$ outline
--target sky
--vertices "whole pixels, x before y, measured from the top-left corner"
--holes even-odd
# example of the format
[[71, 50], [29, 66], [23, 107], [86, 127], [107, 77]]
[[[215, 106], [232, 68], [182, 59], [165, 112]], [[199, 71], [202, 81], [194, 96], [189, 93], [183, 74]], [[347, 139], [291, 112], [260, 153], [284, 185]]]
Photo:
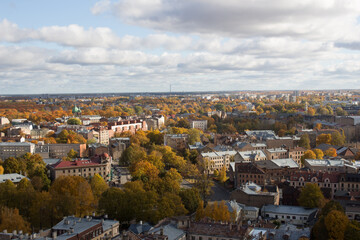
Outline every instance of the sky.
[[360, 75], [360, 0], [171, 0], [32, 0], [0, 0], [0, 94], [74, 93], [137, 92], [158, 92], [169, 91], [171, 83], [172, 91], [284, 90], [359, 89]]

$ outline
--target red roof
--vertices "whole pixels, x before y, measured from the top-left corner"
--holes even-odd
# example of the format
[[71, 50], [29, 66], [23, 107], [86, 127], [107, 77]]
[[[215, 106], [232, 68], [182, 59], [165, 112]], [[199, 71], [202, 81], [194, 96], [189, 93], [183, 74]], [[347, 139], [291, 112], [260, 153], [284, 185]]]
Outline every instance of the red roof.
[[100, 165], [100, 163], [98, 160], [92, 159], [76, 159], [78, 160], [70, 161], [64, 161], [60, 160], [60, 161], [52, 165], [52, 166], [54, 169], [63, 168], [69, 168], [78, 167], [89, 166]]

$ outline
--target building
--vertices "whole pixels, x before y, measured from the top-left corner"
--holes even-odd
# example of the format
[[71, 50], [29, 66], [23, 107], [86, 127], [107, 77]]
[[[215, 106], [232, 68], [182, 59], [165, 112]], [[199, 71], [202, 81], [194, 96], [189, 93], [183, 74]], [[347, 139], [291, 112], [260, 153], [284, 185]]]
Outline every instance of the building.
[[146, 122], [140, 119], [136, 119], [132, 120], [122, 120], [118, 122], [109, 122], [108, 125], [109, 130], [113, 130], [114, 134], [119, 133], [128, 132], [132, 132], [130, 133], [135, 134], [135, 132], [140, 130], [145, 131], [149, 130], [148, 129]]
[[302, 167], [301, 158], [304, 154], [306, 150], [305, 148], [299, 147], [294, 147], [296, 148], [292, 148], [288, 150], [288, 153], [287, 158], [290, 158], [297, 162], [298, 165]]
[[265, 204], [269, 204], [278, 205], [280, 196], [278, 187], [276, 186], [267, 186], [261, 187], [254, 183], [251, 182], [243, 184], [242, 185], [233, 191], [231, 192], [230, 199], [242, 204], [249, 206], [257, 207], [259, 208], [263, 206]]
[[280, 148], [275, 148], [271, 149], [265, 149], [264, 152], [268, 160], [277, 159], [282, 159], [287, 158], [288, 152], [286, 149]]
[[53, 240], [57, 239], [68, 240], [77, 240], [92, 239], [96, 240], [105, 239], [112, 239], [120, 234], [119, 231], [119, 222], [117, 221], [105, 219], [96, 219], [88, 216], [84, 218], [81, 218], [69, 216], [68, 217], [64, 217], [64, 219], [54, 226], [52, 227], [50, 236], [47, 237], [53, 237]]
[[159, 129], [163, 128], [165, 124], [165, 120], [164, 116], [160, 115], [155, 115], [148, 118], [145, 118], [145, 120], [147, 124], [149, 130], [152, 130]]
[[208, 123], [207, 120], [190, 120], [190, 128], [194, 128], [204, 131], [208, 128], [207, 127]]
[[201, 160], [206, 162], [208, 167], [208, 172], [209, 174], [213, 174], [215, 170], [220, 172], [224, 165], [227, 171], [229, 169], [231, 157], [235, 155], [237, 151], [225, 151], [217, 152], [213, 152], [201, 153], [200, 156]]
[[266, 156], [262, 150], [253, 150], [255, 151], [251, 151], [237, 152], [234, 157], [235, 162], [252, 162], [264, 160], [268, 159], [266, 157]]
[[261, 216], [267, 219], [275, 219], [279, 220], [282, 224], [288, 223], [296, 225], [307, 225], [311, 222], [314, 221], [318, 210], [317, 208], [306, 208], [298, 206], [275, 205], [264, 205], [261, 209]]
[[49, 166], [51, 177], [53, 180], [61, 176], [81, 176], [85, 178], [95, 176], [93, 175], [98, 174], [103, 177], [105, 181], [112, 181], [111, 170], [111, 159], [108, 154], [104, 154], [101, 156], [97, 156], [90, 159], [77, 159], [70, 161], [64, 161], [60, 160], [55, 164]]
[[167, 146], [168, 146], [176, 150], [183, 150], [187, 148], [188, 144], [189, 135], [187, 134], [165, 134], [164, 137], [164, 145]]
[[3, 125], [10, 124], [10, 120], [9, 122], [8, 118], [4, 117], [0, 117], [0, 126]]
[[256, 184], [263, 185], [265, 184], [265, 171], [264, 171], [258, 167], [255, 163], [251, 162], [235, 162], [235, 186], [241, 186], [246, 183], [252, 182]]
[[14, 184], [18, 184], [23, 178], [27, 178], [26, 177], [20, 174], [14, 173], [10, 174], [0, 174], [0, 183], [3, 183], [7, 181], [8, 180], [14, 183]]
[[358, 173], [358, 166], [351, 162], [343, 159], [305, 159], [304, 162], [304, 166], [312, 171], [334, 172], [349, 173]]
[[265, 172], [265, 184], [278, 184], [282, 182], [290, 180], [291, 175], [295, 172], [299, 172], [299, 166], [293, 159], [289, 158], [285, 159], [278, 159], [259, 161], [256, 162], [257, 167], [261, 169]]
[[1, 142], [0, 145], [0, 159], [5, 160], [10, 157], [19, 157], [27, 153], [29, 153], [34, 154], [35, 150], [35, 144], [27, 142]]
[[246, 135], [250, 138], [256, 139], [260, 141], [266, 141], [268, 139], [277, 139], [278, 137], [275, 133], [274, 131], [270, 130], [255, 130], [253, 131], [245, 131]]
[[187, 238], [190, 240], [210, 240], [214, 239], [214, 240], [218, 239], [229, 240], [243, 240], [248, 239], [249, 235], [251, 231], [251, 228], [237, 224], [228, 223], [224, 224], [211, 222], [191, 222], [189, 227], [187, 231]]
[[81, 158], [86, 156], [86, 144], [49, 144], [49, 157], [52, 158], [59, 158], [66, 157], [70, 150], [74, 149], [77, 153], [78, 151], [78, 157], [80, 157]]

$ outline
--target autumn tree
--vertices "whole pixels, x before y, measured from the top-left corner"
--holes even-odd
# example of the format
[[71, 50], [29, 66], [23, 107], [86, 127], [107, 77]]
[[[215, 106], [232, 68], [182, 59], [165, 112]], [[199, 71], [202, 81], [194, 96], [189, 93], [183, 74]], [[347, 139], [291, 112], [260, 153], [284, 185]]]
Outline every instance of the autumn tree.
[[298, 199], [298, 203], [302, 206], [305, 207], [314, 208], [318, 208], [322, 206], [323, 206], [325, 198], [324, 197], [318, 185], [313, 183], [306, 183], [305, 187], [302, 188], [300, 195]]
[[201, 200], [196, 210], [195, 219], [198, 221], [204, 218], [205, 217], [204, 202], [202, 201]]
[[203, 201], [207, 202], [208, 197], [212, 194], [212, 188], [214, 185], [213, 181], [212, 180], [209, 175], [205, 173], [202, 173], [198, 175], [195, 182], [195, 186], [198, 190], [203, 200]]
[[1, 176], [4, 172], [4, 169], [0, 164], [0, 174]]
[[331, 144], [332, 138], [331, 134], [321, 134], [317, 137], [316, 142], [316, 144], [319, 145], [323, 143], [326, 144]]
[[11, 232], [15, 230], [21, 230], [25, 233], [31, 233], [30, 224], [26, 221], [23, 218], [19, 213], [19, 210], [15, 208], [16, 209], [13, 209], [5, 207], [1, 207], [0, 212], [0, 231], [6, 230], [9, 232]]
[[349, 221], [347, 217], [343, 212], [336, 210], [331, 210], [324, 219], [325, 226], [328, 234], [329, 239], [339, 240], [344, 239], [345, 231], [347, 227]]
[[316, 155], [313, 150], [308, 150], [306, 151], [305, 151], [303, 156], [301, 158], [302, 163], [304, 164], [304, 160], [307, 159], [316, 159]]
[[299, 143], [299, 146], [304, 148], [306, 149], [310, 149], [310, 141], [309, 136], [308, 134], [305, 134], [301, 135]]
[[136, 144], [132, 144], [127, 148], [126, 148], [122, 155], [120, 159], [120, 163], [127, 165], [135, 164], [135, 163], [145, 159], [146, 155], [146, 153], [145, 149]]
[[73, 159], [78, 157], [78, 152], [73, 149], [72, 149], [68, 152], [67, 156], [68, 158]]
[[336, 157], [337, 156], [337, 152], [335, 148], [328, 148], [324, 153], [325, 156], [332, 157]]
[[54, 202], [55, 207], [58, 219], [64, 217], [62, 216], [74, 215], [74, 214], [81, 217], [88, 214], [92, 213], [94, 209], [94, 197], [90, 185], [83, 177], [79, 176], [59, 176], [53, 183], [50, 189], [50, 193]]
[[317, 159], [323, 159], [324, 155], [323, 151], [320, 149], [313, 149], [314, 154], [315, 152], [316, 158]]
[[106, 183], [104, 179], [98, 174], [96, 173], [90, 180], [90, 185], [95, 199], [97, 202], [100, 198], [102, 193], [106, 191], [109, 187]]
[[331, 133], [331, 144], [337, 146], [343, 146], [345, 142], [346, 139], [337, 131]]
[[228, 180], [226, 173], [226, 166], [224, 165], [219, 172], [219, 174], [217, 178], [218, 181], [222, 183], [226, 182], [227, 178]]
[[192, 144], [190, 145], [197, 143], [195, 142], [200, 142], [200, 130], [193, 128], [188, 131], [189, 135], [189, 144]]

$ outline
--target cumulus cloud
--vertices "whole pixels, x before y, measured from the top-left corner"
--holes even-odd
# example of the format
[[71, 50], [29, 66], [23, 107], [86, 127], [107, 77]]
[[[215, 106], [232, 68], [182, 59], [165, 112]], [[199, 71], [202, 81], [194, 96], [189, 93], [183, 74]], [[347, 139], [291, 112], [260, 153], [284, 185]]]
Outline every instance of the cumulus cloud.
[[189, 1], [165, 0], [148, 1], [144, 0], [121, 0], [112, 2], [111, 12], [127, 23], [170, 32], [175, 32], [205, 34], [210, 34], [233, 37], [286, 36], [299, 37], [313, 39], [333, 40], [342, 39], [348, 40], [355, 39], [358, 35], [359, 31], [357, 23], [360, 7], [360, 2], [356, 0], [291, 0], [275, 0], [271, 1], [265, 0], [242, 1], [234, 0], [221, 1], [215, 0], [193, 0]]

